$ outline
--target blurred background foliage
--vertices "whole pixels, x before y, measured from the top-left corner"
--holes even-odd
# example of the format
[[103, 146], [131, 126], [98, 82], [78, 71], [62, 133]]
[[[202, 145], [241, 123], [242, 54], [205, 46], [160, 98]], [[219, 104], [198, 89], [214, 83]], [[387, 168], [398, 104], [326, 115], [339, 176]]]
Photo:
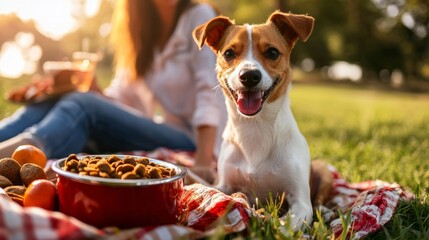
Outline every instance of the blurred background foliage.
[[[222, 15], [228, 16], [238, 23], [258, 23], [265, 22], [268, 16], [276, 9], [294, 13], [307, 14], [316, 18], [314, 31], [308, 42], [297, 44], [292, 56], [292, 62], [296, 69], [296, 79], [317, 81], [346, 80], [342, 82], [372, 83], [384, 84], [385, 86], [416, 90], [428, 90], [429, 76], [429, 2], [424, 0], [285, 0], [207, 0], [219, 8]], [[71, 17], [76, 21], [75, 28], [59, 37], [52, 37], [38, 29], [37, 22], [24, 18], [12, 10], [8, 12], [0, 10], [0, 44], [3, 53], [7, 43], [19, 41], [19, 37], [33, 38], [30, 45], [37, 46], [40, 52], [39, 57], [26, 57], [33, 60], [33, 68], [22, 71], [25, 76], [41, 71], [41, 64], [47, 60], [56, 60], [70, 57], [73, 51], [82, 50], [102, 53], [104, 57], [101, 66], [110, 67], [112, 55], [108, 43], [113, 0], [62, 0], [56, 2], [68, 2], [72, 8]], [[19, 0], [1, 0], [12, 2], [19, 7], [28, 7], [33, 1]], [[84, 14], [89, 1], [98, 8], [91, 15]], [[17, 78], [23, 76], [18, 74], [12, 75], [2, 74], [0, 69], [0, 78]], [[53, 3], [53, 0], [38, 0], [38, 5], [42, 2]], [[12, 62], [0, 59], [0, 68], [2, 62]], [[49, 16], [48, 9], [45, 14]], [[51, 22], [57, 21], [51, 18]]]

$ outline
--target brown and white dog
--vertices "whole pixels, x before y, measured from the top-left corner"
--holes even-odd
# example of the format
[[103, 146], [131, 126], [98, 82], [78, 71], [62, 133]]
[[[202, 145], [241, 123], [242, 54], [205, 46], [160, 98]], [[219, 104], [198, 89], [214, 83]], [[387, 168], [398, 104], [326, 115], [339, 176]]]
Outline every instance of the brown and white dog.
[[302, 226], [302, 222], [311, 223], [313, 211], [310, 193], [310, 155], [306, 140], [300, 131], [289, 106], [289, 91], [291, 87], [291, 76], [290, 57], [292, 48], [298, 39], [306, 42], [313, 30], [314, 19], [310, 16], [293, 14], [276, 11], [269, 18], [265, 24], [253, 25], [237, 25], [227, 17], [219, 16], [194, 29], [193, 36], [200, 48], [206, 43], [217, 56], [217, 66], [218, 80], [226, 98], [228, 121], [223, 136], [223, 141], [218, 162], [218, 172], [219, 176], [217, 188], [226, 193], [240, 192], [245, 193], [251, 203], [257, 198], [261, 200], [268, 199], [269, 195], [275, 196], [285, 193], [288, 207], [288, 212], [292, 218], [292, 225], [296, 229]]

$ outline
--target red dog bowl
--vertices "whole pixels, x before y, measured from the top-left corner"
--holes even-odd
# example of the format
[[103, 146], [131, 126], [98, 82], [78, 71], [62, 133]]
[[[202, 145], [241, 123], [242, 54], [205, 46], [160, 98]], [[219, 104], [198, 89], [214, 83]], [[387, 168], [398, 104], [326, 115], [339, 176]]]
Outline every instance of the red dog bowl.
[[[148, 159], [155, 163], [166, 167], [175, 169], [176, 174], [170, 178], [156, 179], [128, 179], [124, 180], [120, 179], [84, 176], [61, 169], [67, 159], [61, 159], [53, 162], [52, 169], [56, 172], [58, 176], [57, 186], [59, 199], [59, 208], [61, 212], [94, 226], [101, 228], [111, 226], [115, 226], [121, 228], [127, 228], [147, 226], [154, 226], [177, 223], [177, 209], [179, 195], [182, 191], [184, 178], [186, 175], [186, 169], [177, 165], [168, 162], [152, 159]], [[105, 155], [97, 155], [103, 157], [108, 157]], [[121, 155], [117, 155], [122, 158], [126, 156]]]

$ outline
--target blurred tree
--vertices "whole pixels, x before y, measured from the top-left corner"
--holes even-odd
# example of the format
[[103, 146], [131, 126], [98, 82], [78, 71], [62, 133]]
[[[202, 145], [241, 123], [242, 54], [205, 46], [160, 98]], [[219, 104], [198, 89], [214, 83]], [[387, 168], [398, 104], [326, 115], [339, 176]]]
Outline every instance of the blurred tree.
[[308, 42], [304, 44], [297, 44], [292, 57], [292, 63], [299, 63], [302, 59], [310, 57], [315, 61], [316, 67], [330, 65], [335, 61], [342, 60], [357, 64], [363, 67], [366, 77], [378, 76], [379, 72], [383, 70], [392, 71], [399, 68], [408, 78], [429, 79], [429, 2], [425, 0], [329, 0], [268, 0], [264, 1], [250, 0], [240, 0], [232, 2], [227, 0], [217, 0], [216, 2], [220, 7], [227, 4], [228, 8], [223, 8], [223, 13], [233, 18], [237, 19], [237, 23], [250, 22], [264, 22], [269, 14], [277, 8], [283, 11], [310, 15], [316, 18], [314, 31]]
[[[38, 45], [43, 49], [43, 54], [40, 61], [44, 61], [48, 59], [60, 59], [65, 56], [66, 52], [62, 47], [61, 43], [53, 40], [43, 35], [36, 30], [36, 28], [32, 22], [24, 22], [15, 15], [13, 14], [9, 14], [7, 15], [3, 15], [0, 19], [0, 29], [2, 29], [0, 36], [0, 47], [6, 42], [10, 41], [14, 41], [17, 34], [21, 32], [30, 33], [34, 36], [35, 42]], [[39, 67], [39, 71], [42, 69]]]
[[[239, 0], [235, 1], [225, 0], [207, 0], [219, 7], [221, 14], [234, 18], [238, 24], [265, 22], [267, 17], [276, 9], [288, 12], [311, 15], [316, 18], [314, 32], [306, 44], [298, 43], [291, 57], [292, 64], [299, 64], [304, 58], [310, 58], [314, 60], [316, 68], [328, 66], [339, 60], [357, 64], [364, 68], [365, 77], [377, 77], [381, 71], [391, 72], [399, 68], [407, 78], [416, 78], [429, 80], [429, 0], [263, 0]], [[82, 24], [80, 30], [69, 34], [60, 41], [53, 41], [36, 32], [33, 24], [27, 22], [23, 23], [14, 16], [0, 17], [0, 26], [2, 30], [0, 37], [0, 44], [14, 37], [17, 32], [22, 31], [32, 32], [35, 36], [37, 44], [43, 48], [43, 56], [41, 60], [56, 59], [66, 56], [70, 56], [73, 51], [82, 50], [82, 40], [87, 38], [89, 51], [101, 51], [104, 55], [105, 62], [109, 64], [111, 55], [108, 45], [109, 26], [112, 10], [112, 0], [102, 0], [99, 12], [95, 16], [88, 18], [83, 13], [84, 4], [86, 0], [78, 0], [75, 9], [75, 17], [79, 18]]]

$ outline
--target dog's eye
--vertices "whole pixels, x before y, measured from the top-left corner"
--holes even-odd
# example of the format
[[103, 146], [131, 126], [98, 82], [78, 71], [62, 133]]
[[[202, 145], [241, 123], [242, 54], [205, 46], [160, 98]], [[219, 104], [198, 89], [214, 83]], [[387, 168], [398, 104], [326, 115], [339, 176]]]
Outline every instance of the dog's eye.
[[231, 49], [229, 49], [225, 51], [223, 55], [224, 59], [227, 61], [229, 61], [235, 58], [236, 56], [233, 50]]
[[278, 50], [275, 48], [272, 47], [268, 48], [265, 52], [265, 57], [266, 57], [272, 60], [275, 60], [279, 58], [280, 54], [279, 50]]

